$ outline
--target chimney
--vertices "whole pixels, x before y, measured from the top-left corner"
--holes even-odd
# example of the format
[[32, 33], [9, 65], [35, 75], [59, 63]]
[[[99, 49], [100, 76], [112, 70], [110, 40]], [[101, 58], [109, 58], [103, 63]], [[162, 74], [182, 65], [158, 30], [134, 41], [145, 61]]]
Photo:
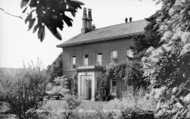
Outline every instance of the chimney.
[[130, 17], [129, 20], [130, 24], [132, 21], [132, 17]]
[[92, 10], [90, 9], [88, 9], [88, 18], [87, 27], [89, 31], [91, 31], [93, 26], [92, 25]]
[[87, 13], [87, 9], [85, 8], [84, 7], [83, 12], [82, 25], [82, 27], [81, 32], [84, 33], [88, 32], [88, 27], [87, 26], [88, 22]]
[[128, 18], [126, 16], [125, 21], [125, 23], [128, 23]]

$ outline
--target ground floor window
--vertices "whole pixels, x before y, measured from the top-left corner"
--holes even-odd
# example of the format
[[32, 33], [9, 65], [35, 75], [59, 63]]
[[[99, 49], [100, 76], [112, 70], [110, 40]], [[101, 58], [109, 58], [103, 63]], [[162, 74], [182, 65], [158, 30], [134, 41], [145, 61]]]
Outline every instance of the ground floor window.
[[111, 84], [110, 88], [111, 87], [110, 89], [112, 90], [110, 90], [112, 95], [116, 96], [116, 92], [117, 82], [115, 79], [112, 79], [111, 82], [110, 86]]

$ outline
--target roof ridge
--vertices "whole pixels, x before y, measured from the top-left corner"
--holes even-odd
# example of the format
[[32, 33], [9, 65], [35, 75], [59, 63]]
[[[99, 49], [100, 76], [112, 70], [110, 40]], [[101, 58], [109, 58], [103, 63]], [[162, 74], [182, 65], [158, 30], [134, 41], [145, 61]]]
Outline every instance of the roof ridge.
[[86, 33], [80, 33], [75, 36], [74, 36], [67, 40], [73, 39], [83, 34], [86, 35], [84, 34], [92, 33], [94, 31], [101, 30], [99, 29], [109, 28], [115, 26], [116, 26], [124, 24], [129, 24], [127, 25], [132, 24], [133, 24], [137, 22], [144, 21], [146, 19], [142, 19], [134, 21], [127, 23], [122, 23], [110, 25], [111, 26], [100, 27], [96, 29]]
[[138, 20], [131, 22], [127, 23], [123, 23], [117, 24], [112, 25], [98, 28], [90, 32], [84, 33], [80, 33], [77, 35], [73, 37], [68, 40], [65, 41], [61, 44], [57, 45], [57, 47], [70, 46], [73, 44], [73, 45], [77, 43], [85, 43], [101, 41], [106, 38], [110, 38], [110, 39], [114, 38], [118, 39], [118, 36], [123, 36], [121, 37], [131, 34], [136, 34], [144, 31], [144, 27], [148, 24], [148, 21], [145, 19], [140, 19], [142, 20]]
[[[95, 30], [104, 29], [102, 28], [107, 28], [115, 26], [125, 24], [129, 24], [127, 25], [132, 24], [133, 24], [137, 22], [144, 21], [146, 20], [144, 19], [139, 19], [141, 20], [136, 20], [131, 22], [125, 23], [114, 24], [109, 26], [101, 27], [98, 28], [94, 30], [95, 32]], [[90, 32], [86, 32], [89, 33], [90, 33]], [[92, 30], [91, 33], [92, 32], [93, 32]]]

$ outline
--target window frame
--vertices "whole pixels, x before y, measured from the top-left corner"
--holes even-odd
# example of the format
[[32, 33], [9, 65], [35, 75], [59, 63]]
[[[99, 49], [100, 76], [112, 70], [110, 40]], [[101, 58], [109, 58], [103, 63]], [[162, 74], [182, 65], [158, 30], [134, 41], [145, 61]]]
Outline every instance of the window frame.
[[118, 59], [118, 50], [115, 49], [111, 51], [111, 59]]
[[87, 54], [84, 55], [83, 64], [84, 66], [88, 66], [89, 64], [89, 55]]
[[72, 65], [76, 65], [77, 61], [77, 57], [76, 56], [72, 56]]
[[[128, 48], [127, 50], [126, 48], [126, 56], [129, 58], [134, 58], [134, 53], [132, 48]], [[130, 55], [130, 53], [131, 53], [131, 54]]]
[[103, 53], [97, 53], [96, 57], [96, 61], [98, 65], [102, 65], [103, 63]]

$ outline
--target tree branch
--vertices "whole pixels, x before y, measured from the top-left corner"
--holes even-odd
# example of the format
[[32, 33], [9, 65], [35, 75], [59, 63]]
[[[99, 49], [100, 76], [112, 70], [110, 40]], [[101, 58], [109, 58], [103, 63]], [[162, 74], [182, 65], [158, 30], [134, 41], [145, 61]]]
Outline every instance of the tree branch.
[[10, 16], [18, 18], [23, 20], [23, 17], [12, 14], [6, 11], [5, 9], [1, 8], [0, 7], [0, 11], [1, 11]]

